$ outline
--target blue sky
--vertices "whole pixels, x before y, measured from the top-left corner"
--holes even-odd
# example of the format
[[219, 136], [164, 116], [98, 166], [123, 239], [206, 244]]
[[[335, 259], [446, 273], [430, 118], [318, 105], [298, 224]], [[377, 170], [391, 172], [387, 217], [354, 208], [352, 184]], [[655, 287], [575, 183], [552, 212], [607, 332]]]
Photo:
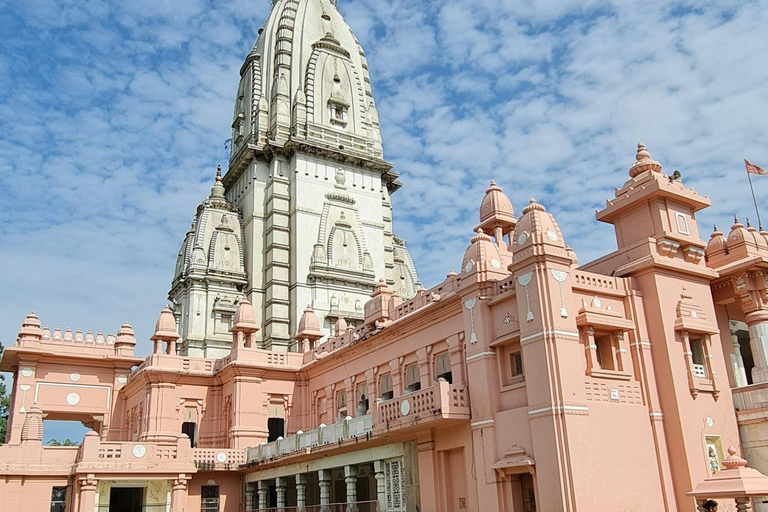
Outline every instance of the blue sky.
[[[731, 212], [754, 218], [742, 158], [768, 168], [768, 30], [768, 1], [659, 1], [339, 0], [339, 7], [366, 50], [384, 138], [385, 155], [402, 175], [403, 187], [394, 197], [395, 232], [406, 238], [424, 285], [432, 286], [459, 263], [477, 220], [477, 208], [490, 179], [495, 179], [509, 195], [517, 213], [534, 196], [556, 215], [567, 240], [584, 263], [616, 248], [611, 227], [596, 223], [593, 213], [625, 180], [640, 139], [668, 172], [679, 168], [686, 184], [711, 197], [715, 206], [698, 216], [705, 237], [715, 222], [724, 230], [731, 226]], [[112, 0], [27, 0], [5, 4], [0, 11], [0, 278], [0, 342], [12, 344], [24, 315], [34, 309], [45, 325], [111, 331], [127, 319], [136, 327], [140, 354], [148, 353], [150, 332], [165, 301], [178, 248], [198, 204], [208, 193], [217, 162], [226, 166], [232, 109], [240, 66], [270, 8], [268, 0]], [[755, 191], [761, 203], [768, 195], [768, 178], [755, 178]]]

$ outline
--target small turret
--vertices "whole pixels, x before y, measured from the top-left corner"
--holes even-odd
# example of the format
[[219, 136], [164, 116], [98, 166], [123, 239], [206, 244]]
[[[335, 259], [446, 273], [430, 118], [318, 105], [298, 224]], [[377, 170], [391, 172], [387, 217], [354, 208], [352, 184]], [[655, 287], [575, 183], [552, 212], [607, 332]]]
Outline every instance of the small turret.
[[135, 332], [129, 323], [125, 322], [120, 328], [117, 333], [117, 336], [114, 341], [115, 353], [120, 356], [134, 356], [135, 346], [136, 345]]
[[318, 319], [310, 305], [307, 305], [300, 320], [297, 333], [294, 338], [298, 341], [300, 351], [305, 352], [314, 348], [314, 344], [317, 340], [321, 339], [324, 335], [320, 328]]
[[43, 331], [41, 328], [41, 322], [35, 313], [31, 312], [22, 323], [21, 329], [19, 330], [17, 338], [17, 345], [22, 346], [38, 346], [42, 339], [43, 335]]
[[150, 339], [154, 342], [154, 354], [161, 354], [161, 346], [162, 342], [166, 342], [166, 354], [171, 355], [176, 355], [176, 342], [180, 336], [177, 331], [175, 319], [172, 311], [166, 303], [157, 320], [154, 333]]
[[514, 216], [513, 208], [511, 202], [500, 187], [492, 180], [480, 205], [480, 223], [477, 227], [481, 229], [486, 233], [490, 234], [494, 237], [496, 245], [503, 250], [507, 250], [507, 243], [503, 240], [506, 234], [510, 239], [510, 245], [513, 230], [517, 221]]
[[260, 329], [256, 322], [255, 313], [249, 301], [244, 297], [239, 300], [238, 307], [234, 316], [232, 328], [229, 330], [234, 334], [233, 345], [233, 350], [241, 345], [241, 341], [244, 337], [244, 346], [248, 348], [252, 347], [254, 343], [254, 334]]

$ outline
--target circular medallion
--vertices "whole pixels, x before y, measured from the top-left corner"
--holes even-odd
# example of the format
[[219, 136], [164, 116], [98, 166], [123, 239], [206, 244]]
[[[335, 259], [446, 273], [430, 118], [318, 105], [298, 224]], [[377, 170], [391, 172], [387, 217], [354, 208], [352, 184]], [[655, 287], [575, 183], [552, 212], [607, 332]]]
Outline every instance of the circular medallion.
[[403, 400], [401, 403], [400, 407], [400, 411], [402, 416], [406, 416], [409, 414], [410, 410], [410, 404], [408, 400]]
[[558, 238], [556, 233], [552, 230], [548, 230], [547, 233], [546, 232], [548, 238], [552, 241], [557, 241]]
[[491, 261], [490, 262], [492, 267], [496, 269], [500, 269], [501, 267], [501, 265], [499, 261], [495, 259], [491, 259]]
[[471, 271], [473, 266], [471, 260], [469, 263], [468, 261], [464, 268], [464, 271], [468, 273]]
[[518, 236], [517, 241], [518, 245], [522, 245], [527, 239], [527, 238], [526, 234], [523, 233]]
[[126, 375], [125, 375], [122, 374], [117, 376], [117, 382], [121, 384], [125, 384], [127, 381], [128, 380]]
[[375, 305], [372, 301], [369, 306], [369, 310], [373, 311], [375, 307]]
[[70, 374], [70, 380], [73, 382], [78, 382], [80, 379], [80, 374], [76, 372], [74, 372]]
[[600, 299], [596, 297], [596, 298], [593, 299], [593, 306], [597, 308], [600, 308], [602, 305], [602, 303]]
[[72, 392], [73, 393], [69, 393], [66, 397], [66, 402], [70, 405], [74, 406], [78, 404], [80, 401], [80, 396], [78, 393]]
[[132, 453], [135, 458], [141, 458], [145, 456], [147, 451], [145, 446], [141, 444], [135, 444], [132, 449]]
[[227, 461], [227, 457], [226, 453], [222, 452], [218, 452], [216, 456], [216, 461], [219, 463], [224, 463]]
[[698, 318], [698, 313], [694, 310], [693, 309], [690, 313], [690, 316], [693, 318]]
[[28, 367], [23, 367], [20, 373], [24, 377], [30, 377], [33, 375], [33, 371], [32, 369]]
[[706, 419], [706, 423], [708, 427], [712, 428], [714, 424], [714, 420], [710, 417], [707, 417]]

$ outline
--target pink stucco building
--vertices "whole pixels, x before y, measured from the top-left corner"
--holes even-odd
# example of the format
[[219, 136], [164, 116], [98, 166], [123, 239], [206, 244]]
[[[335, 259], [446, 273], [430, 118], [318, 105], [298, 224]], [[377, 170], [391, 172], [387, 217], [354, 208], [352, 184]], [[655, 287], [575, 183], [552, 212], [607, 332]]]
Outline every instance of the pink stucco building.
[[[24, 319], [15, 344], [5, 349], [0, 369], [14, 375], [7, 444], [0, 446], [0, 502], [7, 510], [100, 512], [285, 510], [290, 511], [695, 511], [697, 502], [686, 494], [721, 470], [730, 445], [739, 448], [754, 469], [768, 471], [768, 235], [736, 222], [727, 236], [716, 230], [705, 243], [695, 217], [710, 201], [667, 174], [640, 143], [627, 179], [596, 217], [615, 226], [617, 250], [581, 266], [552, 215], [532, 198], [516, 217], [510, 200], [493, 181], [479, 202], [479, 223], [463, 255], [454, 255], [461, 269], [430, 290], [421, 287], [405, 243], [393, 234], [390, 196], [401, 185], [383, 155], [365, 53], [330, 1], [278, 0], [242, 70], [233, 120], [233, 145], [229, 169], [199, 208], [181, 247], [167, 306], [159, 315], [148, 358], [135, 357], [136, 340], [130, 324], [121, 326], [116, 335], [48, 328], [32, 313]], [[42, 446], [43, 418], [81, 421], [92, 429], [79, 447]]]

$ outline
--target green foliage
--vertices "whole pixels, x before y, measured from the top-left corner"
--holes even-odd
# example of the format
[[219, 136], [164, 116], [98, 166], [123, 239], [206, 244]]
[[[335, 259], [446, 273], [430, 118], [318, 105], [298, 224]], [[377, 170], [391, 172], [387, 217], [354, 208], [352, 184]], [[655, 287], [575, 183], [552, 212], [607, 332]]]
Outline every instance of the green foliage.
[[[10, 397], [7, 393], [4, 375], [0, 374], [0, 444], [5, 442], [10, 405]], [[0, 342], [0, 358], [2, 358], [3, 346]]]
[[61, 440], [52, 439], [46, 444], [49, 446], [79, 446], [80, 443], [73, 441], [68, 438], [65, 438], [67, 439]]

